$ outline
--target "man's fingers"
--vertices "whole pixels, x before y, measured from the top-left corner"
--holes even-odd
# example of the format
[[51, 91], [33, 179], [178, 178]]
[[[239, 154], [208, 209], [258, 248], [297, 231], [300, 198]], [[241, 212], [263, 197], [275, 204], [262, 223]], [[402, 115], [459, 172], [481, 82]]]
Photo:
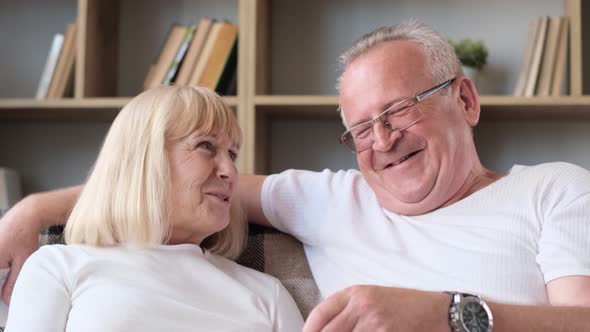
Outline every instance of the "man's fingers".
[[352, 307], [348, 306], [339, 313], [326, 325], [321, 329], [321, 332], [349, 332], [354, 331], [357, 325], [360, 317], [349, 309]]
[[306, 321], [302, 332], [319, 332], [324, 330], [322, 329], [344, 310], [348, 302], [348, 297], [341, 291], [331, 296], [322, 302], [312, 310]]

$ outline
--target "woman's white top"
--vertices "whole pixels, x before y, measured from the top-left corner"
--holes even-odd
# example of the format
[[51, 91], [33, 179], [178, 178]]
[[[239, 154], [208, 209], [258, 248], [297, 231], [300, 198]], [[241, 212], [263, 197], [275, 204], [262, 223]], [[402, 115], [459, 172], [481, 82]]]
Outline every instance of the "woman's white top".
[[125, 246], [104, 248], [76, 245], [50, 245], [42, 247], [27, 260], [17, 280], [10, 306], [6, 331], [126, 331], [302, 331], [303, 320], [292, 298], [277, 279], [208, 252], [204, 253], [198, 245], [184, 244], [180, 245], [165, 245], [148, 248]]

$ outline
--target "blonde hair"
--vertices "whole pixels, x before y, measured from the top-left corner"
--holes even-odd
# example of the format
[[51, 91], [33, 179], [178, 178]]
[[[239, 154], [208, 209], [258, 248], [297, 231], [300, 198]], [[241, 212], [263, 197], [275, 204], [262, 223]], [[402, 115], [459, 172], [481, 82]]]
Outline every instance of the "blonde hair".
[[[239, 146], [241, 139], [241, 131], [234, 115], [225, 102], [210, 89], [194, 87], [160, 86], [146, 91], [133, 98], [120, 112], [112, 124], [103, 144], [102, 148], [78, 201], [70, 215], [65, 230], [65, 239], [68, 244], [78, 243], [96, 246], [110, 246], [120, 244], [132, 244], [145, 246], [165, 244], [170, 239], [167, 199], [170, 188], [170, 175], [166, 142], [187, 136], [197, 130], [204, 135], [226, 135]], [[228, 227], [204, 240], [202, 246], [217, 254], [230, 258], [236, 258], [245, 245], [247, 225], [238, 206], [232, 203], [230, 223]]]

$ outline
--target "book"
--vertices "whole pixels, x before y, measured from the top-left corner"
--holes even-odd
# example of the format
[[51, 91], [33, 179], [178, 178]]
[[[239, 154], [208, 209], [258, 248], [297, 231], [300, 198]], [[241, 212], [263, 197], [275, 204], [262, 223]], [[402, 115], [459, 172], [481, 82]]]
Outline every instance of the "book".
[[567, 64], [568, 45], [569, 31], [569, 21], [568, 17], [563, 16], [561, 19], [561, 23], [560, 34], [558, 39], [557, 52], [555, 63], [555, 69], [552, 82], [551, 89], [551, 96], [558, 96], [563, 94], [562, 86], [564, 82], [565, 75]]
[[63, 34], [55, 34], [52, 41], [46, 61], [44, 67], [38, 86], [36, 94], [36, 99], [42, 99], [46, 98], [50, 82], [55, 70], [59, 54], [63, 44], [64, 38]]
[[524, 95], [527, 97], [532, 97], [536, 90], [537, 84], [543, 52], [546, 36], [548, 21], [548, 17], [540, 17], [538, 25], [539, 25], [539, 29], [535, 39], [535, 46], [531, 60], [531, 65], [527, 79], [527, 83], [525, 87], [525, 91]]
[[47, 94], [47, 98], [58, 98], [63, 97], [69, 80], [70, 80], [74, 70], [74, 66], [76, 49], [76, 44], [77, 28], [75, 23], [69, 23], [64, 36], [63, 46], [60, 51], [55, 70], [50, 82]]
[[527, 40], [527, 45], [525, 51], [523, 55], [521, 66], [514, 92], [514, 96], [524, 96], [525, 88], [530, 70], [532, 57], [535, 46], [535, 42], [537, 34], [539, 30], [539, 26], [540, 20], [535, 18], [529, 25], [529, 30]]
[[171, 84], [175, 79], [179, 69], [183, 61], [188, 49], [189, 45], [193, 38], [195, 31], [196, 27], [195, 25], [191, 25], [187, 27], [185, 35], [181, 44], [170, 66], [162, 83], [166, 85]]
[[557, 46], [560, 33], [561, 23], [560, 17], [554, 16], [556, 17], [550, 17], [547, 29], [546, 40], [544, 47], [541, 68], [538, 85], [536, 93], [537, 96], [549, 96], [551, 91], [552, 77], [555, 67], [555, 61], [557, 53]]
[[176, 23], [171, 26], [165, 42], [162, 47], [152, 73], [148, 73], [150, 77], [143, 89], [152, 88], [162, 84], [171, 65], [175, 57], [183, 42], [187, 27]]
[[223, 68], [220, 76], [215, 86], [214, 90], [218, 93], [222, 95], [236, 95], [237, 91], [237, 58], [238, 42], [237, 38], [236, 38], [229, 55], [227, 60]]
[[209, 57], [215, 43], [215, 41], [224, 22], [214, 22], [207, 37], [204, 45], [198, 60], [195, 65], [195, 67], [192, 72], [188, 81], [188, 85], [198, 85], [200, 78], [201, 77], [206, 65], [208, 57]]
[[187, 85], [189, 81], [190, 77], [201, 54], [208, 35], [215, 20], [208, 18], [202, 18], [195, 32], [191, 43], [178, 72], [175, 82], [178, 85]]
[[231, 61], [232, 56], [237, 43], [237, 26], [226, 22], [216, 22], [213, 27], [209, 36], [201, 57], [189, 83], [191, 85], [196, 85], [216, 90], [216, 88], [221, 79], [227, 64]]
[[153, 77], [154, 72], [155, 68], [155, 64], [151, 64], [148, 70], [146, 77], [144, 78], [143, 85], [144, 87], [148, 86]]

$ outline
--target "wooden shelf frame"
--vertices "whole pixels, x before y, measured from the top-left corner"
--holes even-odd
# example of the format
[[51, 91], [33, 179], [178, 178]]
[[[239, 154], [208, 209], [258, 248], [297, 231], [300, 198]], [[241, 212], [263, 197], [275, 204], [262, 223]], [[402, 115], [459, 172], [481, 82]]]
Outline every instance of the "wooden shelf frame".
[[[236, 0], [238, 11], [239, 36], [237, 96], [224, 98], [235, 110], [244, 134], [244, 140], [238, 166], [241, 172], [267, 172], [265, 161], [269, 143], [268, 130], [273, 119], [286, 118], [321, 120], [337, 120], [338, 97], [319, 95], [271, 95], [271, 34], [273, 15], [272, 0]], [[117, 73], [118, 32], [120, 0], [76, 0], [78, 9], [77, 22], [79, 26], [77, 57], [75, 75], [74, 98], [47, 100], [21, 99], [0, 99], [0, 121], [111, 121], [130, 98], [126, 97], [109, 97], [116, 95]], [[570, 79], [571, 96], [554, 98], [497, 96], [481, 96], [482, 121], [547, 121], [575, 119], [590, 119], [590, 96], [583, 95], [590, 92], [590, 84], [585, 84], [584, 79], [590, 79], [590, 66], [583, 67], [583, 54], [590, 53], [590, 43], [582, 43], [582, 35], [589, 36], [590, 23], [583, 24], [582, 17], [590, 11], [589, 5], [580, 0], [563, 0], [566, 15], [571, 18]]]
[[[0, 99], [0, 121], [28, 121], [30, 122], [41, 121], [112, 121], [116, 116], [121, 108], [127, 104], [131, 98], [129, 97], [113, 97], [111, 98], [68, 98], [39, 100], [33, 99]], [[224, 97], [224, 99], [232, 108], [236, 109], [239, 103], [237, 97]]]

